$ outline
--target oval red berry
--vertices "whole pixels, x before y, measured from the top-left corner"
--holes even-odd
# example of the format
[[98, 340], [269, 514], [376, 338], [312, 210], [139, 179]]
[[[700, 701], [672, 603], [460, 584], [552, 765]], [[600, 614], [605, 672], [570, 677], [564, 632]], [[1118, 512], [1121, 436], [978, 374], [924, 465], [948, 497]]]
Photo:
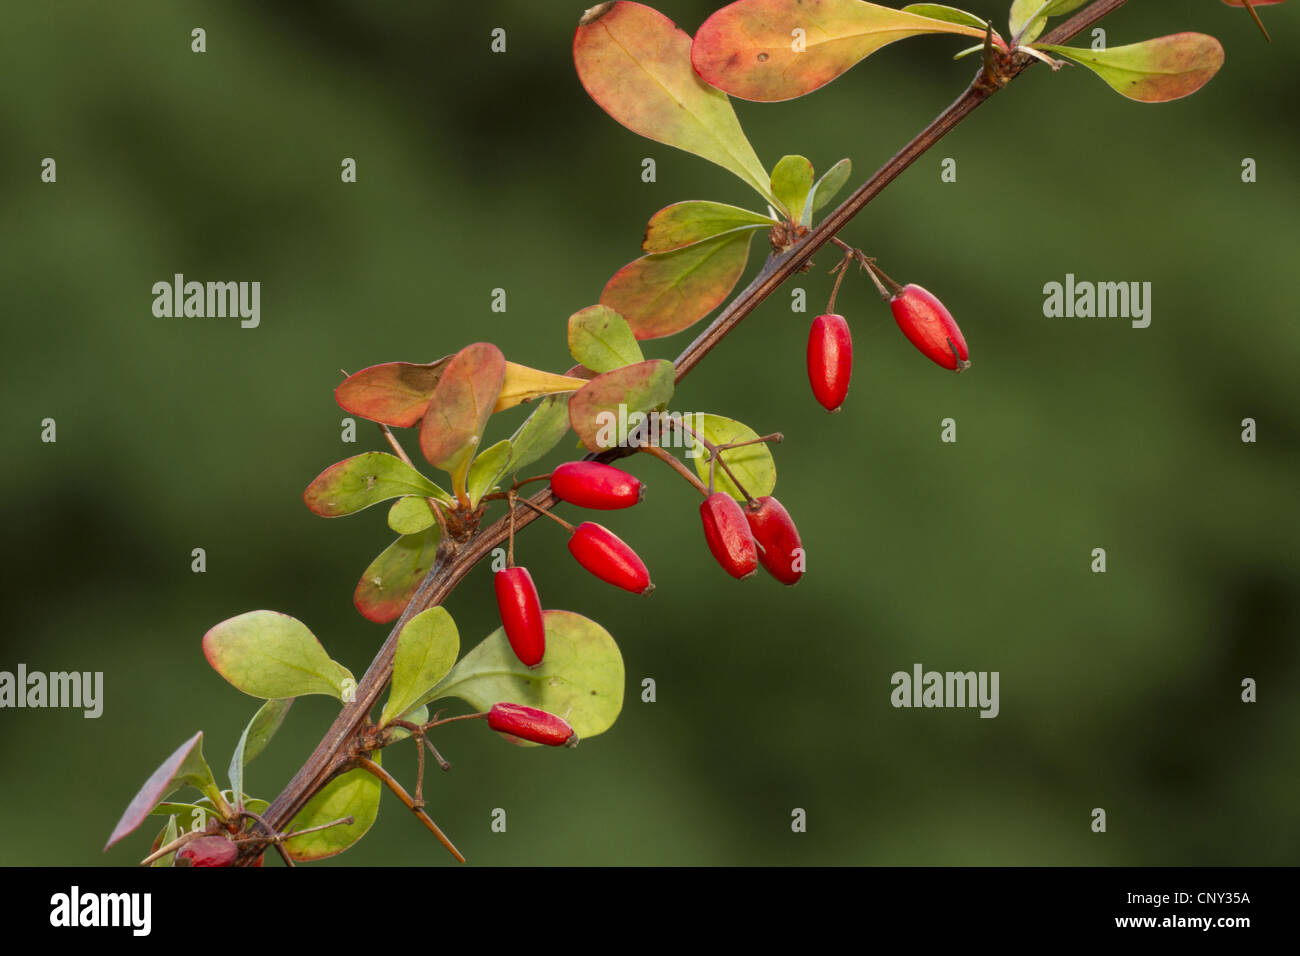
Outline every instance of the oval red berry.
[[765, 569], [776, 579], [787, 585], [792, 585], [798, 582], [802, 576], [806, 565], [805, 556], [797, 529], [785, 508], [773, 497], [765, 496], [757, 499], [754, 506], [746, 507], [744, 513], [759, 549], [759, 559]]
[[849, 389], [852, 368], [853, 350], [850, 329], [843, 316], [836, 314], [826, 314], [815, 317], [810, 330], [807, 349], [807, 371], [814, 396], [821, 405], [829, 411], [837, 411], [842, 405]]
[[203, 836], [186, 843], [176, 854], [176, 861], [182, 865], [197, 867], [231, 867], [238, 856], [238, 850], [233, 843], [221, 836]]
[[631, 547], [606, 528], [593, 522], [583, 522], [575, 530], [568, 543], [569, 550], [582, 566], [602, 581], [637, 594], [646, 594], [653, 590], [647, 568]]
[[909, 340], [927, 357], [945, 369], [960, 371], [970, 366], [966, 341], [951, 315], [938, 299], [922, 287], [910, 284], [895, 294], [890, 303], [896, 322]]
[[494, 730], [536, 743], [551, 746], [577, 746], [578, 736], [571, 726], [559, 716], [538, 709], [511, 703], [497, 703], [489, 710], [488, 725]]
[[538, 593], [527, 569], [522, 567], [511, 567], [495, 573], [494, 584], [499, 611], [508, 640], [518, 659], [528, 667], [535, 667], [542, 661], [545, 649], [545, 625]]
[[566, 502], [594, 510], [612, 510], [626, 508], [636, 504], [644, 497], [645, 486], [639, 479], [617, 468], [594, 461], [578, 461], [565, 463], [556, 468], [551, 477], [551, 487], [557, 497]]
[[742, 508], [730, 495], [722, 492], [714, 492], [701, 504], [700, 511], [707, 545], [714, 557], [723, 569], [734, 578], [742, 579], [756, 573], [758, 559], [757, 547]]

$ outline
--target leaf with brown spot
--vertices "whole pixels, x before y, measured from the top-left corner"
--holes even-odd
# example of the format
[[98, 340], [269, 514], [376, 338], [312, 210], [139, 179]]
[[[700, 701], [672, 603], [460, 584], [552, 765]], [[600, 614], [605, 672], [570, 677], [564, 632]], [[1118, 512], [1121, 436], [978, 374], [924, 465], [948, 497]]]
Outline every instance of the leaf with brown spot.
[[[872, 53], [896, 41], [924, 34], [954, 34], [984, 39], [985, 29], [926, 17], [858, 0], [739, 0], [711, 14], [697, 32], [690, 51], [693, 65], [704, 81], [733, 96], [754, 101], [772, 102], [796, 98], [826, 85]], [[792, 39], [794, 29], [804, 30], [804, 50], [796, 53]]]
[[369, 620], [378, 623], [386, 623], [399, 617], [426, 573], [434, 564], [440, 532], [435, 524], [424, 532], [401, 536], [384, 550], [367, 568], [359, 581], [354, 593], [354, 603], [360, 613]]

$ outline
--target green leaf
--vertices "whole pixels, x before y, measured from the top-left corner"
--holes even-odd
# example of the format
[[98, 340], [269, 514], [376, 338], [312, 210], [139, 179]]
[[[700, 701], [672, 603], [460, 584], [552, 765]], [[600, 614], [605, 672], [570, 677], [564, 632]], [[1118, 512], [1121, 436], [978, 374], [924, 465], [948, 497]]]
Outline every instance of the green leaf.
[[355, 680], [347, 669], [330, 658], [318, 640], [303, 623], [288, 615], [266, 610], [257, 610], [238, 615], [215, 626], [203, 636], [203, 649], [209, 663], [229, 682], [244, 693], [270, 700], [317, 694], [332, 696], [345, 701], [355, 687]]
[[510, 702], [541, 709], [565, 718], [581, 738], [593, 737], [611, 727], [621, 710], [624, 685], [624, 669], [621, 654], [611, 635], [596, 622], [569, 611], [545, 610], [546, 655], [537, 669], [529, 669], [517, 659], [502, 628], [496, 630], [468, 653], [428, 697], [428, 701], [455, 695], [480, 711], [486, 711], [499, 702]]
[[420, 429], [421, 452], [431, 464], [452, 475], [453, 493], [459, 498], [463, 497], [465, 479], [471, 461], [477, 449], [484, 429], [502, 391], [506, 372], [505, 358], [497, 347], [489, 343], [475, 343], [464, 348], [452, 358], [433, 392]]
[[336, 517], [354, 513], [386, 500], [407, 495], [433, 497], [448, 503], [454, 501], [449, 494], [394, 455], [380, 452], [368, 452], [346, 459], [327, 468], [308, 486], [303, 495], [307, 507], [316, 514], [327, 517]]
[[903, 11], [929, 18], [974, 27], [984, 32], [987, 28], [986, 20], [964, 10], [946, 5], [933, 3], [914, 3], [901, 7]]
[[803, 156], [795, 155], [787, 155], [782, 158], [773, 169], [771, 183], [772, 191], [782, 205], [790, 219], [797, 221], [804, 208], [814, 180], [814, 171], [811, 162]]
[[425, 498], [413, 496], [399, 498], [389, 510], [387, 521], [392, 530], [403, 535], [417, 534], [428, 529], [436, 523], [436, 519], [430, 506]]
[[1043, 32], [1048, 18], [1070, 12], [1089, 0], [1013, 0], [1010, 12], [1009, 25], [1011, 35], [1014, 40], [1019, 35], [1019, 43], [1026, 44], [1031, 42]]
[[434, 606], [413, 617], [400, 632], [395, 653], [390, 693], [379, 722], [381, 728], [418, 705], [419, 700], [440, 682], [456, 662], [459, 651], [459, 637], [457, 628], [449, 613], [442, 606]]
[[491, 491], [509, 463], [512, 451], [509, 439], [503, 439], [480, 453], [474, 460], [467, 477], [467, 492], [471, 508], [475, 508], [483, 497]]
[[[167, 824], [155, 842], [152, 853], [163, 846], [168, 845], [179, 837], [179, 831], [175, 816], [170, 816]], [[154, 867], [169, 867], [173, 865], [176, 853], [172, 852], [154, 861], [150, 866]]]
[[570, 424], [588, 451], [599, 451], [618, 446], [625, 442], [630, 431], [638, 425], [636, 413], [648, 412], [667, 402], [673, 394], [675, 371], [673, 364], [667, 360], [657, 359], [626, 366], [597, 376], [571, 397], [569, 404]]
[[396, 619], [402, 612], [427, 572], [434, 564], [440, 533], [436, 525], [421, 533], [401, 536], [376, 557], [362, 574], [354, 593], [354, 604], [365, 618], [376, 623], [385, 623]]
[[[379, 779], [363, 768], [357, 768], [346, 772], [327, 784], [290, 823], [290, 830], [302, 830], [326, 824], [351, 815], [355, 819], [352, 824], [335, 826], [299, 837], [290, 837], [283, 845], [295, 861], [312, 861], [334, 856], [349, 848], [362, 838], [377, 818], [382, 785]], [[377, 750], [369, 757], [378, 764], [382, 758]]]
[[604, 305], [594, 305], [573, 314], [568, 321], [568, 343], [570, 353], [579, 364], [599, 373], [644, 361], [644, 356], [630, 326], [621, 315]]
[[447, 356], [432, 363], [422, 364], [395, 362], [371, 366], [348, 377], [334, 392], [339, 406], [354, 415], [394, 427], [409, 427], [418, 423], [424, 416], [429, 400], [451, 357]]
[[638, 3], [619, 2], [592, 7], [582, 19], [574, 38], [573, 55], [579, 78], [591, 98], [615, 120], [642, 136], [695, 154], [724, 167], [754, 188], [767, 202], [774, 202], [769, 190], [767, 174], [744, 133], [726, 96], [702, 82], [691, 66], [691, 38], [660, 13]]
[[666, 253], [643, 256], [620, 269], [607, 283], [599, 301], [624, 316], [638, 340], [664, 337], [683, 330], [703, 318], [725, 300], [744, 271], [754, 230], [733, 231]]
[[1119, 93], [1133, 100], [1152, 103], [1175, 100], [1196, 92], [1216, 74], [1224, 60], [1224, 49], [1214, 37], [1198, 33], [1180, 33], [1134, 44], [1101, 50], [1081, 49], [1044, 44], [1039, 49], [1057, 53], [1088, 68]]
[[814, 214], [829, 203], [843, 187], [850, 177], [852, 168], [850, 160], [845, 158], [833, 165], [816, 183], [809, 194], [801, 219], [802, 225], [811, 226]]
[[[817, 0], [807, 3], [794, 3], [789, 0], [741, 0], [721, 8], [709, 17], [697, 32], [691, 50], [693, 66], [704, 81], [731, 95], [750, 100], [770, 102], [791, 99], [820, 88], [884, 46], [909, 37], [928, 34], [954, 34], [984, 38], [985, 28], [953, 23], [858, 0]], [[796, 30], [802, 31], [803, 50], [798, 49]]]
[[267, 700], [254, 715], [242, 733], [231, 759], [228, 771], [232, 792], [237, 797], [244, 793], [244, 768], [263, 751], [281, 725], [293, 702], [292, 698]]
[[[775, 487], [776, 471], [773, 457], [766, 442], [723, 451], [720, 457], [752, 497], [759, 497], [771, 494]], [[714, 414], [700, 413], [693, 416], [690, 426], [698, 436], [716, 445], [752, 440], [759, 437], [754, 431], [740, 422]], [[707, 482], [709, 475], [708, 451], [689, 438], [690, 444], [688, 456], [697, 455], [691, 459], [701, 479]], [[723, 491], [744, 502], [744, 496], [720, 465], [714, 466], [714, 489]]]
[[767, 228], [777, 224], [779, 220], [735, 206], [709, 201], [684, 201], [667, 206], [655, 213], [648, 224], [642, 245], [643, 250], [648, 253], [665, 253], [740, 229]]
[[543, 400], [511, 438], [511, 457], [506, 466], [505, 473], [514, 473], [546, 455], [560, 442], [569, 429], [569, 419], [568, 406], [570, 394], [551, 396]]
[[105, 850], [136, 829], [164, 797], [184, 786], [190, 786], [202, 791], [216, 788], [215, 780], [202, 754], [202, 732], [200, 731], [182, 744], [155, 770], [132, 799], [113, 831], [105, 846]]

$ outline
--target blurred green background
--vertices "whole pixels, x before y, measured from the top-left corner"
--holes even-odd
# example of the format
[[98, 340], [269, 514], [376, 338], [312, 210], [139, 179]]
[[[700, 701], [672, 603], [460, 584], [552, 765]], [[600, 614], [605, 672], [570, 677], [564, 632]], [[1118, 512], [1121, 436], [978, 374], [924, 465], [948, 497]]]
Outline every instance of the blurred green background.
[[[1243, 11], [1203, 1], [1129, 4], [1105, 24], [1112, 45], [1186, 29], [1221, 37], [1227, 66], [1200, 95], [1159, 107], [1124, 101], [1084, 69], [1034, 70], [986, 105], [881, 196], [845, 233], [901, 281], [918, 281], [945, 299], [971, 343], [972, 371], [945, 375], [910, 348], [864, 278], [847, 284], [839, 303], [853, 323], [858, 363], [846, 411], [828, 417], [812, 399], [803, 372], [806, 326], [830, 289], [828, 252], [805, 277], [810, 313], [793, 316], [782, 290], [685, 381], [672, 407], [720, 412], [784, 434], [777, 493], [799, 522], [811, 567], [798, 588], [726, 578], [704, 549], [694, 491], [652, 462], [633, 465], [652, 487], [645, 505], [605, 521], [642, 553], [659, 588], [644, 601], [595, 582], [574, 566], [559, 528], [534, 525], [519, 542], [547, 605], [587, 613], [615, 633], [627, 661], [627, 704], [616, 727], [572, 752], [517, 751], [476, 726], [451, 727], [439, 743], [455, 770], [431, 779], [430, 811], [474, 864], [1284, 864], [1298, 861], [1297, 557], [1296, 216], [1298, 6], [1264, 8], [1275, 42], [1266, 46]], [[206, 666], [198, 639], [216, 621], [262, 606], [297, 615], [358, 675], [387, 632], [352, 609], [355, 579], [391, 537], [381, 508], [332, 522], [308, 514], [300, 491], [333, 460], [383, 445], [368, 423], [344, 446], [332, 393], [340, 372], [387, 360], [427, 361], [484, 338], [527, 365], [566, 369], [565, 324], [637, 250], [644, 222], [660, 206], [692, 197], [755, 203], [730, 174], [623, 130], [584, 96], [568, 53], [581, 3], [80, 3], [12, 5], [0, 44], [9, 94], [0, 101], [3, 194], [5, 594], [1, 669], [104, 671], [105, 713], [96, 721], [71, 711], [0, 711], [2, 863], [129, 863], [145, 855], [151, 832], [99, 852], [124, 806], [151, 769], [197, 728], [219, 773], [255, 705]], [[764, 162], [799, 151], [821, 170], [848, 155], [859, 183], [965, 87], [975, 63], [950, 61], [961, 40], [929, 38], [892, 46], [806, 100], [736, 108]], [[1002, 714], [891, 708], [889, 675], [919, 662], [928, 669], [1000, 671]], [[178, 272], [194, 279], [262, 282], [262, 327], [243, 331], [235, 320], [154, 318], [151, 285]], [[1153, 323], [1042, 317], [1042, 286], [1070, 272], [1082, 279], [1153, 282]], [[273, 797], [321, 736], [334, 705], [304, 698], [249, 775], [249, 789]], [[330, 864], [448, 864], [443, 850], [388, 797], [372, 836]], [[497, 626], [488, 570], [480, 567], [449, 603], [467, 646]], [[659, 8], [692, 32], [717, 3], [661, 0]], [[970, 0], [969, 9], [1004, 22], [1006, 1]], [[410, 781], [414, 756], [398, 748], [385, 763]], [[671, 358], [694, 332], [646, 347]], [[339, 183], [341, 158], [357, 158], [359, 183]], [[520, 410], [492, 423], [491, 441], [514, 430]], [[1242, 157], [1258, 160], [1258, 184], [1240, 182]], [[1259, 681], [1259, 703], [1239, 702], [1245, 676]], [[957, 158], [958, 182], [940, 183], [941, 158]], [[1258, 420], [1259, 443], [1241, 443], [1242, 418]], [[939, 442], [942, 418], [958, 421], [958, 443]], [[57, 419], [58, 444], [39, 442], [44, 417]], [[45, 156], [57, 159], [58, 184], [39, 182]], [[193, 27], [206, 28], [208, 53], [189, 52]], [[208, 573], [190, 573], [193, 547], [207, 549]], [[1089, 572], [1094, 547], [1108, 550], [1108, 573]], [[492, 288], [507, 288], [508, 312], [489, 311]], [[507, 53], [489, 52], [492, 28], [507, 29]], [[1092, 807], [1108, 811], [1106, 834], [1089, 831]], [[641, 678], [657, 680], [657, 703], [640, 702]], [[657, 159], [658, 182], [641, 182], [641, 158]], [[790, 832], [794, 807], [807, 809], [807, 833]], [[495, 807], [508, 811], [507, 833], [490, 832]]]

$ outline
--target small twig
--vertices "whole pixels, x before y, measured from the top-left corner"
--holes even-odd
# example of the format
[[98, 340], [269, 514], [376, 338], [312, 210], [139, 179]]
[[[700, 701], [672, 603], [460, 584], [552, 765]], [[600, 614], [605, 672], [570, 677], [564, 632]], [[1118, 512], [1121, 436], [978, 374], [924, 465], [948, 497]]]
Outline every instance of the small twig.
[[1258, 13], [1250, 0], [1243, 0], [1243, 4], [1248, 11], [1257, 26], [1263, 34], [1267, 42], [1271, 42], [1271, 37], [1268, 31], [1265, 27]]
[[182, 847], [187, 843], [204, 836], [210, 835], [204, 830], [188, 831], [152, 853], [141, 861], [140, 866], [147, 866]]
[[550, 511], [535, 504], [528, 499], [524, 498], [516, 498], [518, 502], [525, 505], [540, 514], [545, 516], [558, 523], [572, 534], [576, 531], [575, 526], [554, 514]]
[[846, 251], [844, 257], [831, 271], [836, 276], [834, 284], [828, 300], [826, 311], [829, 315], [835, 313], [835, 304], [839, 290], [850, 263], [856, 260], [855, 249]]
[[702, 481], [676, 457], [657, 445], [641, 445], [637, 450], [643, 453], [649, 454], [668, 464], [707, 498], [708, 490]]
[[440, 719], [437, 715], [429, 722], [423, 725], [423, 730], [426, 731], [434, 727], [441, 726], [454, 722], [477, 719], [486, 719], [489, 715], [488, 711]]
[[417, 806], [413, 800], [400, 783], [378, 764], [366, 757], [358, 758], [358, 764], [384, 783], [421, 821], [459, 862], [466, 863], [465, 858], [421, 807]]
[[257, 813], [245, 808], [242, 814], [251, 818], [261, 825], [270, 835], [266, 838], [276, 849], [287, 866], [294, 867], [294, 863], [283, 844], [284, 837], [273, 828]]

